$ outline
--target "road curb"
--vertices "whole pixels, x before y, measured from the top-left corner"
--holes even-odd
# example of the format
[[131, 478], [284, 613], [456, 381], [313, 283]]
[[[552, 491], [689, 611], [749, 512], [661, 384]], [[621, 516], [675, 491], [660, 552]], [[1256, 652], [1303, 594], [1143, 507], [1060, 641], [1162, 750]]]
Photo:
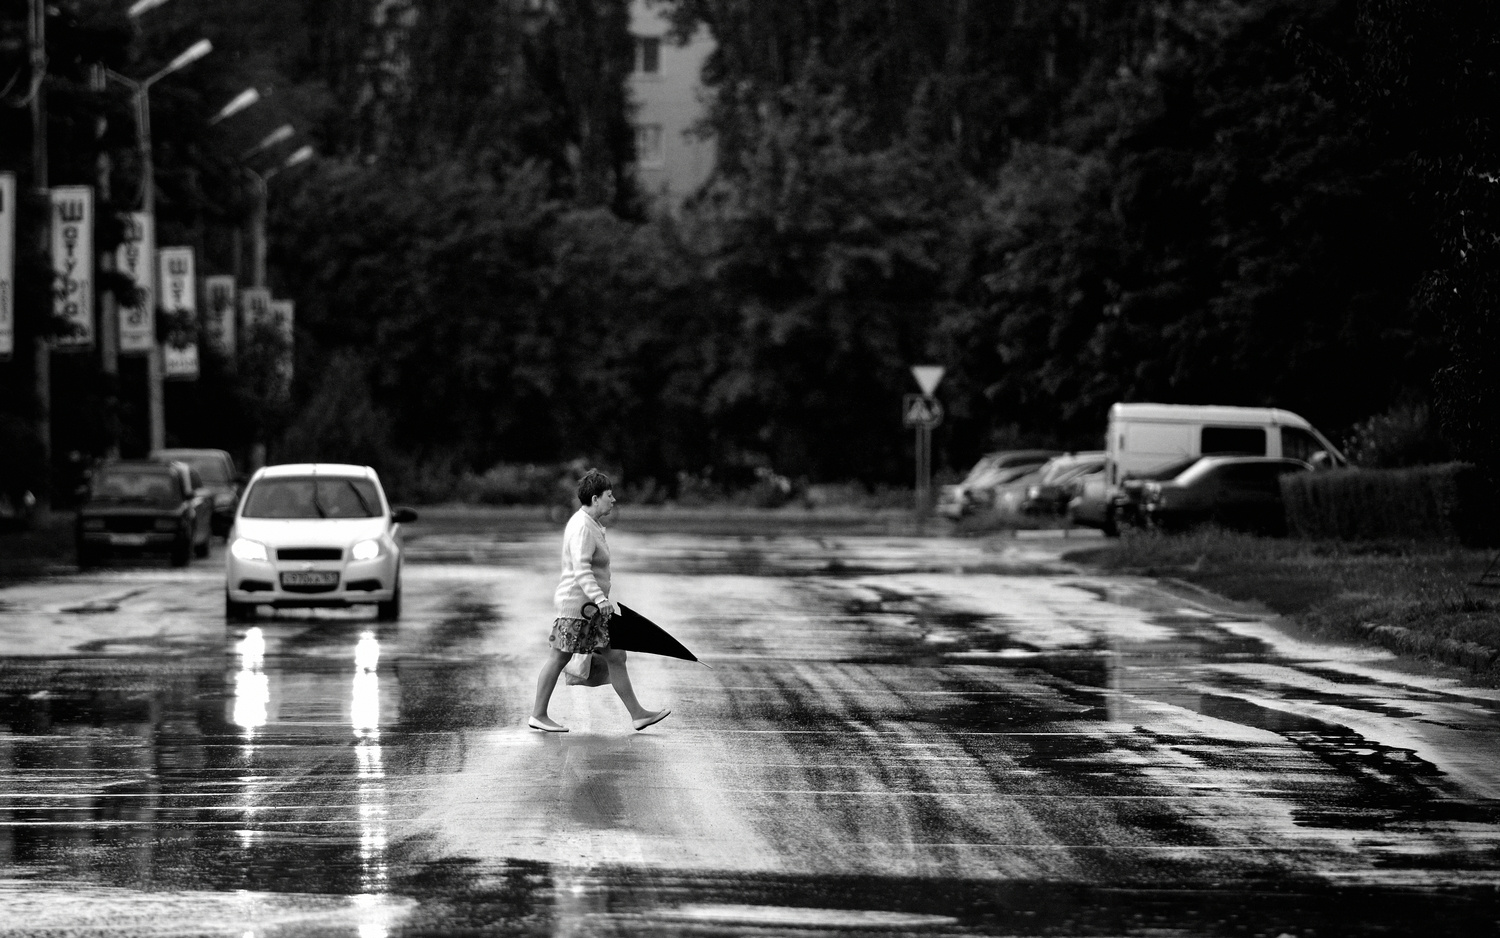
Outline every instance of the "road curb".
[[1173, 577], [1153, 577], [1154, 582], [1179, 599], [1193, 603], [1210, 612], [1225, 616], [1235, 616], [1268, 619], [1284, 618], [1259, 601], [1235, 601], [1191, 582]]
[[1496, 662], [1500, 650], [1472, 642], [1430, 636], [1404, 627], [1365, 622], [1357, 625], [1356, 629], [1366, 638], [1390, 650], [1401, 653], [1423, 655], [1445, 663], [1465, 667], [1477, 672], [1489, 672]]
[[1405, 627], [1367, 622], [1359, 623], [1353, 630], [1318, 628], [1294, 616], [1278, 614], [1258, 602], [1237, 602], [1193, 583], [1173, 577], [1155, 577], [1153, 582], [1177, 598], [1192, 602], [1207, 611], [1226, 616], [1252, 617], [1268, 621], [1282, 621], [1324, 636], [1372, 644], [1398, 655], [1423, 657], [1438, 663], [1466, 669], [1478, 677], [1494, 678], [1495, 667], [1500, 664], [1500, 650], [1474, 642], [1432, 636]]

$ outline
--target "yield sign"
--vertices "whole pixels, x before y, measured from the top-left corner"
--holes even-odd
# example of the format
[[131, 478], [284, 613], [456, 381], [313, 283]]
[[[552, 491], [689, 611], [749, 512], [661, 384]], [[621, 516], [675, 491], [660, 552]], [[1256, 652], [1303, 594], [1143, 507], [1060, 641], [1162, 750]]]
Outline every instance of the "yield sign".
[[922, 365], [911, 367], [911, 371], [925, 396], [930, 397], [933, 393], [945, 374], [944, 366]]

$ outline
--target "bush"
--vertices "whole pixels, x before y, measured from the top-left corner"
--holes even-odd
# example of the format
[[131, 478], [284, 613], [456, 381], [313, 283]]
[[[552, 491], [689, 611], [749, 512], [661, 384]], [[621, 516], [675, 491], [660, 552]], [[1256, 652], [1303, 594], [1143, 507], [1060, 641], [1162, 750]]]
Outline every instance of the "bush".
[[1355, 426], [1346, 444], [1347, 454], [1356, 465], [1367, 468], [1396, 468], [1440, 463], [1449, 459], [1449, 449], [1439, 434], [1436, 421], [1432, 419], [1431, 409], [1426, 404], [1408, 404], [1395, 407], [1384, 413], [1373, 416]]
[[1281, 482], [1289, 532], [1300, 537], [1351, 540], [1400, 539], [1458, 541], [1472, 545], [1486, 543], [1494, 537], [1495, 491], [1472, 465], [1459, 462], [1402, 469], [1353, 469], [1314, 473], [1296, 473], [1283, 476]]
[[460, 501], [493, 505], [571, 505], [574, 499], [577, 480], [587, 468], [579, 461], [559, 464], [497, 464], [481, 475], [467, 475], [459, 482], [457, 496]]

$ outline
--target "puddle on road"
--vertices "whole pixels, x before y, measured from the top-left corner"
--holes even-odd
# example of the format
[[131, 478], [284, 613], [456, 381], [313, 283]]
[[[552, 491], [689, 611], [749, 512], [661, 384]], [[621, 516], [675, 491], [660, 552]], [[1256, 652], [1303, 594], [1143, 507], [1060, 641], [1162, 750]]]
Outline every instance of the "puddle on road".
[[[1063, 773], [1076, 787], [1102, 795], [1170, 793], [1159, 773], [1201, 774], [1200, 791], [1263, 779], [1267, 790], [1256, 796], [1286, 802], [1293, 824], [1307, 830], [1381, 832], [1397, 829], [1439, 842], [1464, 825], [1500, 831], [1500, 804], [1467, 797], [1415, 749], [1374, 740], [1336, 719], [1309, 715], [1309, 709], [1389, 726], [1449, 726], [1410, 704], [1445, 702], [1446, 694], [1387, 684], [1320, 663], [1288, 660], [1263, 640], [1230, 629], [1194, 610], [1148, 609], [1150, 621], [1171, 637], [1129, 641], [1113, 640], [1106, 626], [1083, 628], [1075, 645], [1045, 648], [1015, 638], [1005, 612], [986, 615], [947, 609], [940, 588], [929, 594], [870, 580], [841, 608], [849, 617], [905, 616], [907, 629], [885, 630], [879, 656], [854, 657], [855, 662], [931, 667], [930, 635], [943, 635], [943, 660], [971, 666], [966, 681], [945, 676], [942, 687], [959, 698], [925, 719], [949, 732], [1036, 733], [1011, 748], [1018, 765], [1043, 773]], [[1175, 709], [1269, 735], [1241, 745], [1214, 735], [1184, 735], [1152, 727]], [[1213, 827], [1192, 826], [1170, 817], [1144, 822], [1158, 839], [1187, 843], [1213, 837]], [[1441, 863], [1494, 871], [1500, 864], [1500, 848], [1458, 848]], [[1379, 862], [1400, 867], [1405, 847], [1392, 847]], [[1102, 606], [1119, 598], [1101, 588], [1087, 590]], [[1307, 779], [1274, 792], [1277, 777]], [[1267, 679], [1253, 669], [1274, 666], [1281, 678]], [[1469, 731], [1494, 730], [1494, 723], [1469, 722]], [[1270, 757], [1265, 739], [1282, 741]], [[1414, 851], [1426, 859], [1443, 848]], [[1405, 862], [1418, 869], [1423, 858]]]

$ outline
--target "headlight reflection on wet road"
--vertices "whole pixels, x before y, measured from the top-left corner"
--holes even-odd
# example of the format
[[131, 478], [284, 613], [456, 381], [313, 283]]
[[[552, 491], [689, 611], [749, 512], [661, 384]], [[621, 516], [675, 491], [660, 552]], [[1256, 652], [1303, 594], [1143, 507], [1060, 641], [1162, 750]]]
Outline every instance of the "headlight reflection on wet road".
[[[380, 710], [378, 666], [380, 654], [379, 643], [373, 632], [362, 633], [355, 647], [355, 673], [353, 679], [350, 719], [356, 743], [357, 777], [356, 801], [359, 816], [361, 885], [367, 897], [386, 891], [388, 884], [387, 856], [388, 818], [382, 748], [380, 740]], [[360, 938], [384, 938], [385, 929], [377, 925], [360, 925]]]
[[244, 825], [239, 832], [241, 848], [248, 849], [260, 834], [253, 821], [257, 810], [256, 784], [253, 774], [256, 730], [267, 723], [270, 693], [268, 677], [264, 670], [265, 642], [264, 635], [260, 627], [253, 627], [235, 644], [239, 660], [234, 679], [234, 698], [231, 721], [241, 729], [240, 757], [244, 772], [241, 791]]
[[256, 728], [263, 726], [267, 723], [269, 698], [269, 682], [264, 670], [265, 641], [261, 628], [254, 627], [235, 645], [239, 659], [239, 667], [235, 675], [234, 705], [231, 719], [234, 724], [242, 728], [247, 747], [252, 745]]

